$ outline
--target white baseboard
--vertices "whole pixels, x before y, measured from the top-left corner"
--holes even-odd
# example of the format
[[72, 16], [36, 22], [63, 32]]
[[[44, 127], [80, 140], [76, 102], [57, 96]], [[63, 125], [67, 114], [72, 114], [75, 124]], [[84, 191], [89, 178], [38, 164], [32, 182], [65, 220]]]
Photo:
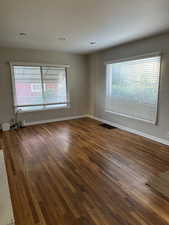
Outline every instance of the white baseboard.
[[44, 120], [29, 122], [25, 122], [25, 126], [35, 125], [48, 123], [61, 121], [70, 120], [84, 118], [85, 117], [89, 117], [89, 115], [81, 115], [77, 116], [65, 117], [53, 119], [48, 120]]
[[145, 133], [141, 131], [136, 130], [131, 128], [126, 127], [122, 125], [108, 121], [97, 117], [90, 115], [86, 115], [90, 118], [97, 120], [101, 122], [106, 123], [110, 125], [114, 126], [118, 128], [129, 132], [132, 133], [139, 135], [152, 140], [158, 142], [169, 146], [169, 141], [161, 138], [150, 135]]

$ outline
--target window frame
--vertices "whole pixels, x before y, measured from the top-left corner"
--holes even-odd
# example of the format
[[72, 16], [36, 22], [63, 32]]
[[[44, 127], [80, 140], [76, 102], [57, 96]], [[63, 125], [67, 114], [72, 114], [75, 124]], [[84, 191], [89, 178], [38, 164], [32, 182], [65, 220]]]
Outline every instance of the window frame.
[[[38, 63], [20, 62], [9, 62], [11, 74], [12, 91], [13, 103], [13, 108], [15, 113], [23, 113], [40, 111], [44, 111], [48, 110], [59, 109], [70, 108], [70, 100], [69, 89], [68, 74], [68, 70], [70, 67], [70, 66], [66, 64], [67, 65], [50, 64]], [[23, 107], [35, 106], [42, 106], [42, 108], [40, 109], [35, 109], [25, 110], [27, 109], [22, 110], [18, 110], [18, 107], [22, 107], [22, 105], [17, 106], [19, 105], [16, 104], [16, 90], [15, 83], [14, 70], [14, 66], [25, 66], [40, 67], [41, 73], [41, 78], [42, 76], [42, 67], [52, 67], [63, 68], [65, 69], [66, 83], [66, 87], [67, 101], [63, 103], [64, 102], [58, 103], [40, 104], [27, 105], [23, 105]], [[51, 106], [54, 105], [54, 107], [48, 108], [45, 107], [47, 106]], [[64, 105], [65, 103], [65, 106], [59, 106], [60, 105]], [[43, 85], [43, 80], [42, 83]], [[56, 106], [57, 104], [58, 106]]]
[[[118, 116], [122, 116], [122, 117], [136, 120], [148, 123], [155, 125], [159, 124], [158, 123], [159, 106], [160, 96], [160, 89], [162, 73], [162, 59], [163, 61], [162, 55], [163, 57], [162, 52], [155, 52], [146, 54], [140, 55], [138, 55], [130, 57], [118, 58], [120, 59], [114, 59], [107, 61], [104, 62], [105, 72], [105, 87], [106, 85], [105, 94], [105, 102], [104, 111], [107, 113], [113, 114]], [[160, 57], [160, 65], [159, 74], [158, 89], [157, 100], [156, 109], [155, 120], [153, 121], [151, 121], [143, 119], [133, 116], [128, 115], [124, 113], [120, 113], [112, 111], [106, 109], [106, 101], [108, 85], [107, 70], [107, 65], [117, 63], [131, 61], [144, 59], [148, 58], [152, 58], [150, 57]]]

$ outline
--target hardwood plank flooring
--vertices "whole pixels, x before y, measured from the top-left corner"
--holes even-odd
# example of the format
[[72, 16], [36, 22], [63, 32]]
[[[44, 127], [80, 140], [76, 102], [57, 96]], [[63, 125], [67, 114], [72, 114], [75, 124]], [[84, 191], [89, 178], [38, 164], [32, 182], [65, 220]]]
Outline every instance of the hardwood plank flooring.
[[146, 185], [146, 182], [153, 176], [165, 171], [169, 170], [169, 147], [130, 133], [117, 129], [110, 130], [99, 126], [99, 122], [88, 118], [33, 126], [2, 133], [2, 145], [4, 149], [10, 186], [15, 217], [16, 221], [16, 225], [169, 225], [169, 200], [159, 194]]

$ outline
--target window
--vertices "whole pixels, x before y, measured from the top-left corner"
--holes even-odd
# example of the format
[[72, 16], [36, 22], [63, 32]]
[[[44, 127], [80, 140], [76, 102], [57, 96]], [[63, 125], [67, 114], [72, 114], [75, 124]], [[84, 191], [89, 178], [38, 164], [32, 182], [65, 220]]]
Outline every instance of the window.
[[13, 85], [15, 109], [21, 111], [25, 111], [40, 110], [61, 107], [67, 107], [69, 103], [67, 87], [67, 67], [48, 66], [44, 65], [40, 66], [32, 66], [12, 64], [11, 66], [13, 78]]
[[[35, 83], [31, 84], [31, 92], [41, 92], [41, 84], [38, 84]], [[44, 87], [45, 89], [45, 86]]]
[[105, 110], [112, 113], [149, 122], [155, 124], [157, 120], [157, 110], [158, 100], [159, 84], [160, 70], [160, 66], [161, 56], [156, 56], [139, 59], [118, 62], [110, 63], [106, 64], [106, 103]]

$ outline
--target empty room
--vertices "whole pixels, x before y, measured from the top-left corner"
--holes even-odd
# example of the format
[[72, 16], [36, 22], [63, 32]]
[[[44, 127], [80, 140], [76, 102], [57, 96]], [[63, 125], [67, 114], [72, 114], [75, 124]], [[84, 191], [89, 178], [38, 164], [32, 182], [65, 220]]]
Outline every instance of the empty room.
[[1, 2], [0, 13], [0, 151], [0, 225], [169, 225], [169, 48], [169, 0], [103, 0], [36, 0], [7, 0]]

